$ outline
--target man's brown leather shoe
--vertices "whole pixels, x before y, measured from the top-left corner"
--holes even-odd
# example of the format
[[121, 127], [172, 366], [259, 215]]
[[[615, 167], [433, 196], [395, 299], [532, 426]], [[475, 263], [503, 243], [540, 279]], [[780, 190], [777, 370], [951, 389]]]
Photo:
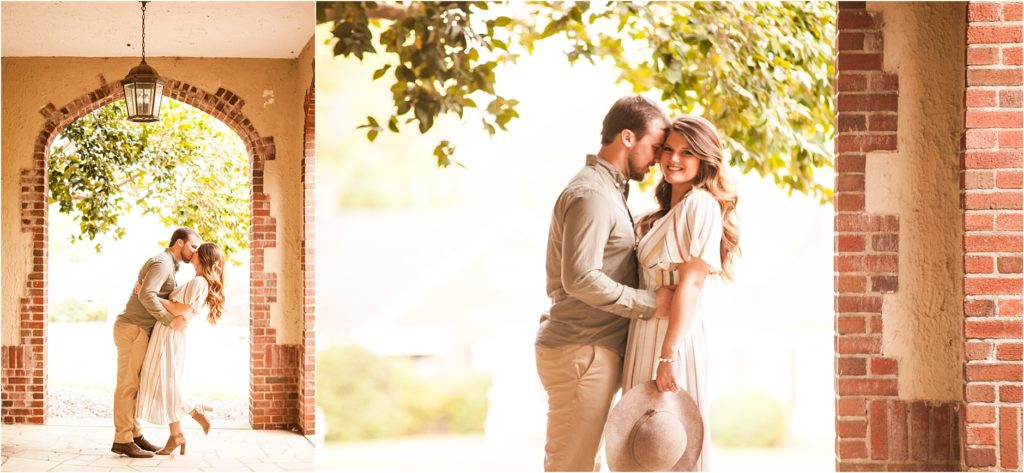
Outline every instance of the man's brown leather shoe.
[[127, 443], [113, 443], [111, 451], [122, 455], [126, 455], [132, 458], [152, 458], [155, 454], [152, 452], [140, 449], [134, 442], [129, 442]]
[[143, 450], [155, 452], [161, 449], [154, 445], [149, 442], [141, 435], [139, 437], [135, 437], [133, 440], [136, 445]]

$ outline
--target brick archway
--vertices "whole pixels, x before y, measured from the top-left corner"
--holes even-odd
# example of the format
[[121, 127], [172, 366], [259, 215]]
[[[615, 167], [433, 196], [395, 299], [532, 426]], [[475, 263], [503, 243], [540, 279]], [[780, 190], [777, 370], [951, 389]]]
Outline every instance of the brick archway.
[[[265, 249], [277, 247], [276, 219], [271, 213], [270, 196], [264, 192], [264, 163], [275, 159], [276, 150], [273, 137], [262, 137], [242, 110], [246, 101], [222, 87], [214, 94], [179, 80], [166, 79], [165, 96], [190, 105], [222, 121], [241, 138], [250, 157], [250, 179], [250, 423], [253, 429], [284, 429], [299, 425], [299, 346], [276, 344], [276, 329], [270, 326], [270, 306], [278, 299], [277, 274], [265, 269]], [[32, 271], [28, 274], [24, 296], [20, 298], [20, 345], [3, 346], [2, 358], [3, 392], [2, 390], [3, 423], [44, 423], [47, 415], [47, 382], [48, 162], [50, 145], [59, 132], [69, 124], [88, 113], [123, 97], [123, 90], [115, 83], [109, 83], [101, 76], [101, 86], [59, 108], [50, 103], [39, 111], [47, 119], [35, 142], [31, 169], [21, 171], [21, 230], [32, 235]]]

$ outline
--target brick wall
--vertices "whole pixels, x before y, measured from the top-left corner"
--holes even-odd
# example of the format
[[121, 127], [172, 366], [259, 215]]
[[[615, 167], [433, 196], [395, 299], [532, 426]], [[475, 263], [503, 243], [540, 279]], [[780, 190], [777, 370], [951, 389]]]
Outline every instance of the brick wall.
[[838, 6], [836, 156], [835, 277], [836, 469], [841, 471], [898, 470], [953, 470], [959, 463], [958, 405], [954, 403], [933, 403], [904, 400], [898, 397], [899, 362], [881, 352], [883, 324], [883, 295], [899, 291], [899, 218], [894, 215], [867, 213], [865, 205], [865, 154], [872, 152], [897, 152], [898, 76], [883, 71], [883, 38], [880, 13], [866, 11], [865, 2], [840, 2]]
[[[264, 163], [275, 159], [276, 151], [273, 137], [261, 137], [243, 111], [244, 100], [223, 87], [213, 94], [178, 80], [166, 79], [165, 95], [190, 105], [220, 119], [239, 135], [251, 157], [250, 302], [250, 406], [252, 427], [257, 429], [290, 428], [298, 424], [298, 346], [276, 344], [276, 330], [270, 327], [270, 306], [277, 298], [277, 274], [264, 267], [266, 248], [277, 247], [276, 219], [271, 215], [270, 197], [264, 190]], [[20, 309], [21, 345], [2, 347], [2, 422], [7, 423], [44, 423], [46, 416], [47, 384], [46, 380], [47, 322], [48, 193], [47, 170], [50, 144], [62, 128], [85, 114], [123, 97], [123, 91], [117, 83], [108, 83], [100, 76], [101, 86], [60, 108], [50, 104], [39, 110], [46, 120], [36, 140], [32, 168], [22, 172], [22, 231], [32, 235], [33, 259]]]
[[300, 348], [299, 405], [300, 416], [299, 425], [305, 435], [315, 434], [315, 385], [316, 381], [315, 358], [315, 137], [315, 87], [312, 82], [305, 97], [304, 151], [302, 165], [302, 179], [304, 194], [303, 227], [303, 238], [301, 252], [304, 296], [303, 301], [303, 342]]
[[1021, 469], [1021, 408], [1022, 364], [1021, 360], [1022, 228], [1022, 184], [1021, 131], [1022, 125], [1021, 2], [970, 2], [968, 6], [965, 123], [961, 183], [964, 232], [964, 350], [965, 354], [962, 469], [975, 471]]

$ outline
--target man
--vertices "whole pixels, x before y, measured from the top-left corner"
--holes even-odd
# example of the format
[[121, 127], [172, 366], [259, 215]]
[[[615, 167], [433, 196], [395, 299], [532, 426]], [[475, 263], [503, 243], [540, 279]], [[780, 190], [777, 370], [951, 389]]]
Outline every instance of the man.
[[556, 202], [553, 212], [547, 251], [547, 290], [553, 305], [541, 318], [535, 346], [537, 369], [549, 399], [545, 471], [600, 471], [598, 456], [602, 433], [613, 397], [620, 384], [622, 362], [630, 319], [655, 316], [656, 298], [654, 292], [635, 289], [638, 285], [634, 223], [626, 202], [630, 179], [641, 181], [653, 163], [663, 141], [668, 124], [665, 114], [655, 102], [640, 96], [628, 96], [617, 100], [603, 120], [602, 146], [596, 156], [589, 155], [585, 166], [569, 183]]
[[113, 404], [115, 431], [115, 437], [111, 452], [135, 458], [150, 458], [160, 449], [144, 439], [135, 413], [141, 367], [147, 350], [150, 333], [157, 321], [177, 330], [183, 329], [186, 322], [183, 316], [172, 316], [157, 299], [167, 297], [176, 286], [175, 276], [181, 262], [190, 262], [201, 244], [200, 236], [192, 229], [183, 227], [173, 231], [168, 248], [146, 261], [140, 270], [137, 283], [139, 290], [133, 291], [124, 310], [118, 317], [114, 325], [113, 335], [118, 354], [117, 365], [117, 382]]

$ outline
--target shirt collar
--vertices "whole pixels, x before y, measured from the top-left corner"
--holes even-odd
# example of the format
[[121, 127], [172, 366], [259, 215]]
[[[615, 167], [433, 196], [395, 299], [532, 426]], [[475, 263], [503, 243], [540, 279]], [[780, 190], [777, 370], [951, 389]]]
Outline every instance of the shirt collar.
[[165, 251], [167, 253], [171, 256], [174, 266], [174, 267], [176, 273], [179, 269], [180, 262], [179, 258], [174, 255], [174, 253], [169, 249], [171, 248], [166, 248]]
[[592, 155], [587, 155], [587, 165], [594, 166], [605, 170], [614, 183], [620, 193], [628, 193], [629, 187], [629, 179], [610, 163], [600, 157], [590, 154]]

